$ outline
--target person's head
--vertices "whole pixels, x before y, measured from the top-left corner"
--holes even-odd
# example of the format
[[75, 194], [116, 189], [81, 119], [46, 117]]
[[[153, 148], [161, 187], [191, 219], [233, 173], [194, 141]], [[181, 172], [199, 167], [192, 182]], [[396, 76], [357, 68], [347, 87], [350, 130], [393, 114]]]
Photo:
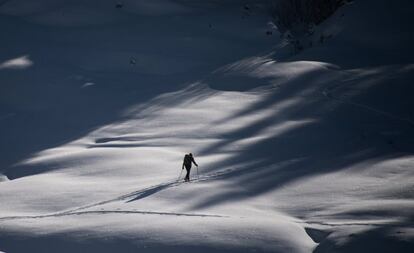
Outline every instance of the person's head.
[[193, 156], [192, 153], [189, 153], [189, 156], [192, 157]]

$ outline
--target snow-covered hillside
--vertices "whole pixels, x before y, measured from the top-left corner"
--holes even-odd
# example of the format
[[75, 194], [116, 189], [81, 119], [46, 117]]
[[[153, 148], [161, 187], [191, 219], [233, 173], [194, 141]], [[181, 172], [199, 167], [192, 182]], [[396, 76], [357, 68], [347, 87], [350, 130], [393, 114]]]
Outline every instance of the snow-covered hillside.
[[[414, 4], [409, 1], [356, 0], [344, 5], [317, 27], [307, 39], [313, 43], [298, 53], [280, 35], [273, 24], [268, 1], [102, 0], [5, 0], [0, 2], [0, 111], [0, 252], [359, 252], [412, 252], [414, 248], [414, 103], [412, 99], [414, 74], [413, 33]], [[191, 169], [192, 183], [184, 183], [181, 168], [184, 154], [193, 152], [199, 167]]]

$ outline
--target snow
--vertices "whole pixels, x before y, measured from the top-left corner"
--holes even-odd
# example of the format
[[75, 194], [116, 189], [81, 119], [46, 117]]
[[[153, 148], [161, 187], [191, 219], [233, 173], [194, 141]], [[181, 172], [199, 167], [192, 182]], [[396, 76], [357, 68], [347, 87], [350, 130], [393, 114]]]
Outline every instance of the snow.
[[29, 58], [27, 55], [16, 58], [8, 60], [0, 64], [0, 69], [24, 69], [29, 67], [34, 64], [33, 63]]
[[[0, 52], [0, 236], [0, 252], [221, 252], [412, 252], [414, 237], [412, 219], [414, 204], [414, 154], [412, 81], [414, 76], [411, 27], [406, 23], [413, 18], [409, 8], [385, 1], [356, 1], [343, 7], [329, 19], [316, 28], [316, 33], [331, 33], [332, 38], [294, 55], [276, 31], [266, 37], [269, 19], [262, 1], [251, 1], [252, 15], [245, 16], [239, 1], [123, 1], [120, 9], [115, 1], [49, 1], [9, 0], [0, 3], [0, 27], [7, 34], [0, 43], [6, 49]], [[200, 168], [192, 167], [192, 183], [183, 183], [182, 158], [188, 152], [193, 153]]]

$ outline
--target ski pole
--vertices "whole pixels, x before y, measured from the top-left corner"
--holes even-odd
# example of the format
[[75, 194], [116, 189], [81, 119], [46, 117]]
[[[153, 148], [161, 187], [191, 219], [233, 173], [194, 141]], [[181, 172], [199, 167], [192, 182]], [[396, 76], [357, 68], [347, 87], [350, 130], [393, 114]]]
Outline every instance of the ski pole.
[[198, 165], [197, 168], [197, 178], [199, 181], [199, 174]]
[[179, 176], [177, 180], [178, 183], [180, 179], [183, 171], [183, 169], [182, 169]]

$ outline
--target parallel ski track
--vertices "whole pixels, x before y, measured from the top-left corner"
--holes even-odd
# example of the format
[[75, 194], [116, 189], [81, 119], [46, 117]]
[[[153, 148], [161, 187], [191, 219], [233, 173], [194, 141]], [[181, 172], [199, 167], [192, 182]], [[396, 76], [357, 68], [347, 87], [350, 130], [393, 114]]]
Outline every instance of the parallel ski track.
[[[178, 216], [197, 217], [226, 218], [230, 218], [230, 216], [206, 214], [190, 213], [159, 212], [157, 211], [129, 210], [84, 210], [91, 208], [114, 202], [119, 201], [124, 201], [131, 202], [129, 201], [140, 199], [158, 192], [167, 188], [175, 187], [186, 183], [179, 181], [170, 181], [165, 183], [149, 187], [110, 199], [71, 209], [64, 211], [53, 213], [46, 214], [42, 215], [32, 215], [10, 216], [0, 217], [0, 221], [20, 219], [33, 219], [57, 217], [76, 215], [97, 214], [112, 214], [116, 213], [129, 214], [162, 215]], [[227, 170], [225, 171], [217, 172], [209, 175], [203, 176], [197, 179], [192, 180], [192, 182], [200, 182], [209, 180], [231, 172], [233, 170]]]

